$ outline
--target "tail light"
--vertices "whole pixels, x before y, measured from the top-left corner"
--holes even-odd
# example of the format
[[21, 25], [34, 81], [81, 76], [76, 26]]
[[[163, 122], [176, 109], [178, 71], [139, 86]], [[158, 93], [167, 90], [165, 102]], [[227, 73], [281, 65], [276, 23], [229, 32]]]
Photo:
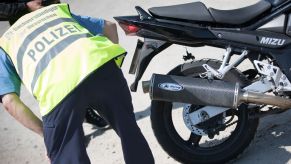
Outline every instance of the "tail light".
[[137, 33], [140, 29], [138, 26], [130, 24], [123, 23], [119, 23], [119, 24], [124, 31], [125, 31], [126, 35], [135, 36], [136, 35], [136, 31]]

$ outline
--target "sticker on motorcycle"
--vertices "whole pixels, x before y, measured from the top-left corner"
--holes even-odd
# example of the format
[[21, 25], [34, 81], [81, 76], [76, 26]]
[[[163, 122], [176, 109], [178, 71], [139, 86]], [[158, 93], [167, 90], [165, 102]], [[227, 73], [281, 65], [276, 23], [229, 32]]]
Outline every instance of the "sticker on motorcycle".
[[180, 91], [184, 89], [184, 87], [180, 85], [173, 83], [161, 83], [157, 86], [161, 89], [171, 91]]
[[280, 46], [284, 45], [284, 44], [286, 40], [284, 39], [270, 38], [266, 37], [262, 37], [262, 39], [260, 41], [261, 44], [271, 45]]

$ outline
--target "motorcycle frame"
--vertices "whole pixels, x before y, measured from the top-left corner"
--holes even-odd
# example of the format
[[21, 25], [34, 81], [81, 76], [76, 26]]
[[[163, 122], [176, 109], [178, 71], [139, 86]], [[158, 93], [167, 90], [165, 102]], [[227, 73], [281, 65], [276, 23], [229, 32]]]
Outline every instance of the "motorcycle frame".
[[[240, 54], [247, 49], [248, 53], [245, 57], [249, 58], [252, 62], [260, 57], [273, 59], [272, 60], [275, 64], [279, 65], [283, 73], [285, 73], [288, 79], [291, 79], [291, 64], [288, 60], [291, 49], [291, 39], [288, 35], [266, 31], [256, 30], [280, 15], [285, 15], [285, 19], [289, 26], [285, 25], [283, 26], [287, 28], [283, 30], [288, 32], [291, 27], [291, 1], [286, 1], [280, 5], [244, 24], [240, 25], [229, 25], [201, 22], [190, 22], [175, 20], [158, 19], [153, 17], [140, 7], [136, 7], [138, 14], [137, 16], [128, 16], [114, 17], [121, 24], [128, 24], [136, 26], [141, 29], [135, 33], [137, 36], [145, 38], [144, 42], [138, 39], [138, 42], [132, 63], [130, 69], [131, 74], [136, 74], [135, 80], [130, 88], [134, 93], [137, 89], [138, 83], [154, 56], [161, 52], [173, 44], [194, 47], [210, 46], [220, 48], [231, 48], [231, 55], [236, 54]], [[260, 41], [263, 37], [270, 38], [275, 38], [285, 40], [285, 44], [281, 45], [277, 45], [261, 44]], [[237, 61], [235, 66], [236, 66], [246, 58], [241, 58], [241, 61]]]

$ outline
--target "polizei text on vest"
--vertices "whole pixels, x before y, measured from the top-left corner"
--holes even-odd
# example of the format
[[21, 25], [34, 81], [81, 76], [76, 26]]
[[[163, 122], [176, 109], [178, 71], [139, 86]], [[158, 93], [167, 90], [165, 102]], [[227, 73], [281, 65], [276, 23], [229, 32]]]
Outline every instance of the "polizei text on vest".
[[64, 25], [64, 26], [56, 28], [50, 31], [42, 33], [41, 35], [43, 35], [42, 37], [38, 37], [40, 38], [31, 44], [33, 44], [32, 48], [27, 51], [27, 55], [35, 62], [37, 61], [37, 57], [36, 55], [44, 52], [51, 48], [52, 44], [54, 44], [61, 41], [68, 36], [75, 33], [81, 32], [79, 28], [77, 26], [73, 25]]

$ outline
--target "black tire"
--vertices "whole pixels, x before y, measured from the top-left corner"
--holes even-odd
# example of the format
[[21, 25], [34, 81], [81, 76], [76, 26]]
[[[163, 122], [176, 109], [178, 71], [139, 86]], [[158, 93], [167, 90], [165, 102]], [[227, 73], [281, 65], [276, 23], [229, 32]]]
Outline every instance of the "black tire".
[[[259, 119], [249, 119], [249, 110], [245, 109], [239, 109], [237, 117], [238, 117], [238, 121], [234, 130], [227, 139], [222, 142], [221, 144], [208, 148], [197, 146], [198, 145], [189, 144], [189, 141], [183, 139], [178, 133], [173, 124], [172, 113], [172, 103], [160, 101], [152, 101], [151, 108], [151, 121], [153, 130], [156, 137], [159, 143], [166, 152], [172, 157], [178, 161], [184, 163], [196, 163], [194, 164], [203, 163], [224, 163], [234, 159], [246, 149], [253, 139], [255, 135], [257, 127], [258, 127]], [[173, 75], [186, 76], [194, 76], [205, 71], [201, 65], [206, 63], [211, 66], [217, 68], [220, 66], [219, 61], [209, 59], [207, 60], [202, 60], [189, 63], [179, 66], [172, 70], [169, 74]], [[236, 81], [245, 86], [248, 82], [244, 75], [237, 70], [233, 68], [224, 78], [225, 81]], [[192, 135], [194, 134], [189, 131]]]

